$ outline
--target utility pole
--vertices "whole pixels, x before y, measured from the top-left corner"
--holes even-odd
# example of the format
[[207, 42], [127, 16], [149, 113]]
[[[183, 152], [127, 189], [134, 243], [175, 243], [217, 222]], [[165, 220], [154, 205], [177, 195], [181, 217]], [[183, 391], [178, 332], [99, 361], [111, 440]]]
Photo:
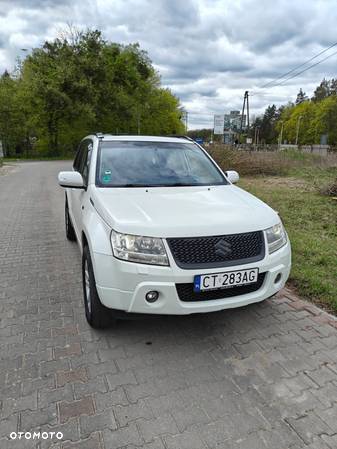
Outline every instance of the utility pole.
[[245, 90], [244, 97], [242, 110], [241, 121], [240, 130], [240, 134], [242, 133], [243, 129], [243, 124], [245, 109], [247, 109], [247, 131], [249, 131], [250, 124], [249, 119], [249, 92]]
[[295, 144], [298, 145], [299, 130], [300, 128], [300, 122], [303, 116], [301, 114], [298, 118], [297, 123], [296, 137], [296, 141]]
[[248, 91], [246, 91], [246, 95], [247, 111], [247, 132], [249, 132], [250, 124], [249, 107], [249, 95]]

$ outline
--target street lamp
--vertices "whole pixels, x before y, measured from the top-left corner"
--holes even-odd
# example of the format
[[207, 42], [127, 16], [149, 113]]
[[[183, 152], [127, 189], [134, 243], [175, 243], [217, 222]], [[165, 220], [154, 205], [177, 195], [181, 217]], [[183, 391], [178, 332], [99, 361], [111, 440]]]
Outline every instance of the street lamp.
[[301, 114], [298, 118], [297, 123], [296, 137], [296, 141], [295, 144], [298, 145], [299, 130], [300, 126], [300, 122], [303, 116]]

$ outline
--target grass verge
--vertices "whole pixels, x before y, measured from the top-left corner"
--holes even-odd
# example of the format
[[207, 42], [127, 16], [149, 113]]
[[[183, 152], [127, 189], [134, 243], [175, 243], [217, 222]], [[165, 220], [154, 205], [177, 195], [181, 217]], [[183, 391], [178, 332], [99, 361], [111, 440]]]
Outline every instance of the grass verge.
[[333, 194], [328, 196], [326, 192], [334, 192], [334, 183], [337, 177], [337, 154], [332, 154], [326, 157], [289, 150], [277, 152], [266, 152], [244, 151], [229, 149], [222, 146], [214, 146], [208, 150], [218, 163], [224, 170], [233, 169], [238, 171], [242, 177], [239, 185], [263, 200], [279, 212], [288, 232], [292, 246], [293, 263], [290, 282], [302, 296], [337, 314], [337, 201]]
[[290, 176], [284, 177], [261, 176], [243, 178], [239, 185], [257, 196], [279, 212], [287, 230], [292, 244], [293, 261], [290, 282], [295, 287], [299, 294], [333, 312], [337, 314], [337, 202], [334, 198], [320, 194], [318, 187], [324, 183], [333, 182], [337, 174], [337, 168], [318, 169], [298, 168], [291, 171]]

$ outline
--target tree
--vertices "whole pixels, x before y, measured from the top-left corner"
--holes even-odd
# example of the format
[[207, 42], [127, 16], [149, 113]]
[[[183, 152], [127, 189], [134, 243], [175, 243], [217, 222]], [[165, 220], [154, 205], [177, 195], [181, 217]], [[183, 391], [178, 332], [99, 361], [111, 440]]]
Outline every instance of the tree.
[[330, 93], [331, 95], [335, 95], [336, 97], [337, 93], [337, 79], [331, 79], [330, 84]]
[[260, 127], [260, 139], [266, 143], [275, 143], [280, 134], [283, 125], [282, 140], [286, 140], [290, 143], [296, 143], [297, 129], [299, 130], [298, 141], [299, 145], [312, 144], [320, 144], [321, 136], [327, 134], [329, 145], [337, 145], [337, 79], [328, 80], [324, 79], [316, 89], [313, 98], [308, 100], [306, 94], [300, 88], [295, 105], [290, 102], [286, 105], [282, 105], [277, 109], [275, 105], [268, 106], [265, 111], [263, 117], [257, 117], [252, 126], [254, 132], [256, 127]]
[[266, 143], [271, 143], [276, 141], [277, 134], [276, 132], [275, 125], [278, 118], [278, 110], [274, 104], [267, 107], [262, 118], [263, 119], [258, 120], [260, 129], [260, 140]]
[[320, 142], [320, 138], [322, 134], [328, 134], [328, 143], [332, 145], [336, 145], [337, 143], [337, 99], [335, 95], [333, 95], [325, 99], [315, 105], [315, 114], [313, 118], [311, 126], [314, 130], [315, 136], [315, 140], [318, 144]]
[[313, 98], [311, 99], [314, 101], [320, 101], [329, 96], [330, 94], [330, 82], [324, 78], [318, 87], [315, 89]]
[[203, 129], [199, 129], [189, 130], [187, 134], [187, 135], [193, 139], [199, 137], [206, 141], [208, 141], [212, 139], [213, 129], [209, 128], [205, 128]]
[[315, 104], [309, 101], [305, 101], [296, 106], [285, 110], [282, 114], [281, 119], [283, 121], [284, 129], [283, 133], [284, 139], [291, 143], [296, 143], [297, 129], [299, 130], [298, 141], [299, 144], [307, 144], [312, 143], [315, 139], [315, 134], [313, 129], [311, 125], [314, 114]]
[[[17, 76], [3, 75], [4, 81], [0, 81], [0, 94], [6, 97], [0, 104], [0, 127], [1, 125], [1, 105], [6, 105], [14, 113], [19, 104], [18, 110], [26, 119], [21, 119], [19, 136], [13, 123], [9, 124], [6, 137], [12, 147], [17, 144], [22, 148], [31, 141], [32, 135], [37, 138], [36, 148], [43, 153], [50, 155], [58, 155], [74, 150], [80, 139], [87, 134], [96, 131], [118, 133], [147, 133], [151, 134], [182, 133], [183, 125], [179, 117], [179, 100], [167, 89], [161, 88], [159, 75], [155, 70], [146, 52], [141, 49], [138, 44], [122, 45], [106, 41], [99, 30], [83, 31], [71, 30], [52, 41], [45, 42], [41, 48], [36, 48], [19, 66]], [[7, 116], [7, 112], [3, 112], [3, 116]]]
[[308, 98], [305, 92], [304, 93], [301, 87], [297, 95], [297, 97], [295, 103], [297, 105], [303, 103], [303, 102], [308, 100]]
[[27, 149], [27, 132], [28, 118], [26, 112], [25, 104], [21, 100], [19, 86], [21, 82], [17, 79], [12, 77], [6, 70], [0, 78], [0, 140], [2, 141], [4, 153], [5, 156], [12, 156]]

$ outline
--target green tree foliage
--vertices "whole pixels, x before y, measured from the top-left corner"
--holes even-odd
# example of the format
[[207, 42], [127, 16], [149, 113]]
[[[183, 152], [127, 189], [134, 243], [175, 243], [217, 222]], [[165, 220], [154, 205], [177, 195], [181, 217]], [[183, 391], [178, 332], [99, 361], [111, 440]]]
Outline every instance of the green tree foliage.
[[27, 145], [29, 138], [27, 141], [28, 131], [26, 116], [26, 106], [22, 101], [21, 89], [18, 88], [21, 84], [20, 80], [10, 76], [6, 70], [0, 78], [0, 139], [2, 142], [5, 155], [9, 154], [10, 149], [17, 149], [21, 144], [22, 151], [27, 150]]
[[315, 90], [312, 99], [314, 101], [320, 101], [326, 98], [330, 95], [330, 82], [324, 78], [320, 84]]
[[337, 79], [328, 80], [323, 79], [319, 86], [317, 87], [311, 100], [309, 100], [301, 88], [298, 94], [295, 104], [289, 103], [276, 109], [275, 105], [268, 106], [262, 117], [257, 117], [252, 127], [260, 127], [260, 141], [268, 143], [276, 143], [280, 134], [283, 123], [282, 141], [293, 144], [296, 142], [297, 128], [298, 130], [298, 145], [320, 144], [322, 135], [327, 135], [328, 144], [335, 146], [337, 145]]
[[80, 139], [88, 133], [97, 131], [104, 132], [138, 134], [165, 134], [182, 133], [183, 125], [180, 119], [179, 101], [169, 90], [161, 87], [159, 77], [146, 53], [136, 44], [126, 46], [105, 41], [99, 31], [88, 31], [84, 32], [72, 31], [36, 49], [24, 60], [15, 76], [4, 74], [0, 80], [0, 131], [8, 154], [28, 152], [33, 143], [39, 152], [52, 156], [57, 156], [74, 150]]
[[255, 135], [255, 128], [259, 128], [259, 138], [260, 142], [265, 143], [271, 143], [276, 142], [278, 133], [277, 134], [276, 123], [279, 118], [280, 114], [280, 110], [273, 104], [273, 105], [267, 107], [263, 116], [261, 117], [257, 117], [252, 125], [252, 135]]
[[212, 139], [213, 131], [212, 129], [205, 128], [203, 129], [189, 130], [187, 134], [189, 134], [187, 135], [193, 139], [200, 138], [201, 138], [205, 141], [209, 141]]

